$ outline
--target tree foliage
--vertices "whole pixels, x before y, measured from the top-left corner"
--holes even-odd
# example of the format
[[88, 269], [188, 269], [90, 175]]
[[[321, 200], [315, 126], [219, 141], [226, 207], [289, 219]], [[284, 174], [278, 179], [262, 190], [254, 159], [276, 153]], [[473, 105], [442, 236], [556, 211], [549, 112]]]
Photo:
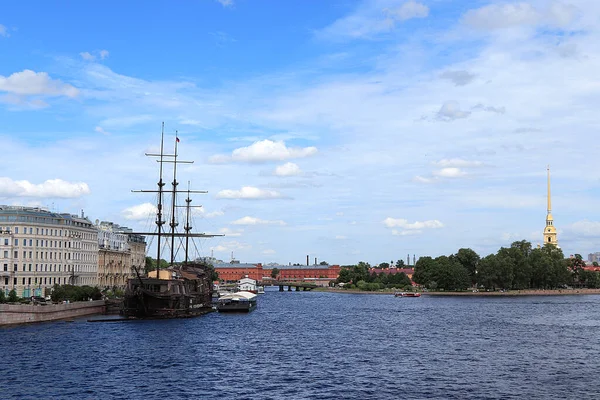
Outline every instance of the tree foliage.
[[102, 299], [102, 293], [98, 287], [84, 286], [64, 285], [60, 285], [56, 284], [58, 285], [54, 285], [52, 293], [51, 298], [53, 302], [61, 302], [66, 300], [73, 301], [86, 301], [90, 299], [94, 300], [98, 300]]
[[17, 293], [15, 289], [13, 289], [9, 292], [8, 297], [8, 302], [12, 303], [17, 302], [18, 302], [19, 298], [18, 299]]
[[281, 271], [277, 268], [273, 268], [271, 271], [271, 276], [273, 279], [277, 279], [278, 276], [280, 272]]

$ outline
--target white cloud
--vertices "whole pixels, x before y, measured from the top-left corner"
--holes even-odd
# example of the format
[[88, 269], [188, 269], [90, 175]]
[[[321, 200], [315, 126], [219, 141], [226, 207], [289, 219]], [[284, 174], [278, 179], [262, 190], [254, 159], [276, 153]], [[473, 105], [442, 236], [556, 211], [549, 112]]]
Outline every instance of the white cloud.
[[342, 235], [336, 235], [335, 238], [337, 240], [343, 240], [347, 239], [347, 237]]
[[405, 236], [422, 234], [424, 232], [421, 230], [405, 230], [401, 231], [394, 229], [391, 231], [393, 236]]
[[484, 163], [480, 161], [470, 161], [457, 158], [451, 159], [443, 159], [439, 161], [434, 163], [435, 165], [446, 168], [447, 167], [469, 168], [480, 167], [484, 166]]
[[287, 224], [284, 221], [280, 220], [264, 220], [254, 217], [246, 216], [235, 221], [231, 222], [231, 224], [238, 225], [278, 225], [282, 226]]
[[600, 222], [585, 220], [581, 220], [583, 221], [578, 221], [574, 223], [569, 226], [569, 231], [577, 235], [585, 237], [600, 237]]
[[215, 155], [208, 160], [214, 163], [220, 163], [229, 161], [240, 162], [256, 162], [279, 161], [295, 158], [302, 158], [311, 156], [317, 153], [317, 147], [293, 148], [287, 147], [283, 141], [273, 141], [267, 140], [258, 141], [249, 146], [240, 148], [233, 150], [231, 156], [221, 155]]
[[79, 53], [83, 60], [88, 61], [94, 61], [96, 57], [90, 53], [88, 52], [83, 52]]
[[219, 229], [219, 233], [229, 237], [237, 237], [242, 235], [243, 231], [242, 229], [233, 230], [229, 228], [226, 227], [224, 228]]
[[157, 213], [157, 209], [155, 205], [150, 203], [144, 203], [139, 205], [133, 206], [125, 209], [121, 212], [124, 218], [128, 220], [146, 220], [151, 217]]
[[428, 184], [433, 183], [437, 181], [437, 178], [434, 177], [432, 178], [425, 177], [418, 175], [413, 178], [413, 181], [420, 183], [424, 183]]
[[209, 248], [214, 251], [217, 252], [229, 252], [237, 250], [247, 250], [252, 248], [252, 246], [246, 243], [244, 243], [236, 241], [231, 241], [227, 242], [224, 242], [214, 247]]
[[541, 25], [557, 27], [564, 27], [570, 24], [575, 19], [578, 12], [577, 7], [554, 1], [545, 3], [546, 7], [549, 3], [551, 7], [543, 8], [537, 8], [528, 3], [522, 2], [499, 4], [492, 4], [476, 9], [468, 11], [463, 17], [463, 22], [468, 25], [476, 29], [485, 30], [493, 30], [516, 27]]
[[269, 255], [277, 254], [276, 253], [276, 251], [272, 249], [266, 249], [262, 251], [262, 254]]
[[9, 37], [8, 31], [6, 27], [4, 25], [0, 24], [0, 36], [5, 37]]
[[208, 218], [212, 218], [222, 216], [226, 213], [222, 212], [224, 211], [219, 210], [215, 211], [204, 214], [204, 216]]
[[432, 173], [436, 176], [447, 178], [453, 178], [465, 176], [466, 174], [464, 171], [459, 168], [453, 167], [447, 167], [435, 171]]
[[439, 76], [443, 79], [451, 80], [456, 86], [464, 86], [472, 82], [476, 75], [464, 70], [451, 70], [449, 71], [445, 71]]
[[413, 0], [409, 0], [404, 3], [399, 7], [395, 9], [385, 9], [384, 12], [388, 17], [394, 21], [403, 21], [408, 20], [414, 18], [426, 18], [429, 14], [429, 8], [425, 5], [420, 3]]
[[7, 77], [0, 76], [0, 90], [18, 95], [39, 95], [75, 97], [79, 94], [79, 90], [71, 85], [63, 83], [59, 80], [54, 80], [49, 77], [47, 73], [43, 72], [37, 73], [31, 70], [22, 70], [24, 71], [14, 73]]
[[96, 126], [95, 128], [95, 132], [105, 135], [109, 135], [110, 133], [106, 131], [101, 127], [100, 126]]
[[232, 7], [234, 5], [234, 1], [232, 0], [216, 0], [224, 7]]
[[446, 121], [450, 121], [462, 118], [468, 117], [471, 113], [468, 111], [464, 111], [460, 109], [460, 104], [456, 101], [446, 101], [439, 110], [437, 114], [438, 119]]
[[91, 193], [87, 183], [80, 182], [74, 183], [64, 181], [60, 179], [56, 179], [48, 180], [40, 184], [33, 184], [26, 180], [14, 181], [10, 178], [6, 177], [0, 177], [0, 198], [36, 197], [69, 198], [77, 198]]
[[109, 51], [105, 50], [102, 50], [98, 51], [94, 51], [93, 54], [89, 52], [80, 52], [79, 54], [83, 60], [92, 62], [96, 60], [97, 56], [98, 57], [102, 60], [106, 59], [109, 55]]
[[394, 228], [396, 227], [408, 230], [435, 229], [444, 227], [443, 223], [437, 220], [417, 221], [413, 223], [409, 223], [407, 219], [397, 219], [389, 217], [383, 221], [385, 226], [389, 228]]
[[369, 38], [384, 33], [392, 31], [396, 22], [401, 22], [415, 18], [424, 18], [428, 16], [429, 12], [429, 8], [423, 4], [413, 0], [410, 0], [395, 8], [391, 7], [381, 7], [382, 3], [377, 1], [370, 2], [366, 2], [362, 5], [352, 14], [337, 20], [332, 24], [317, 32], [317, 35], [328, 39], [347, 38]]
[[216, 197], [220, 199], [250, 199], [254, 200], [263, 199], [280, 199], [285, 197], [280, 193], [276, 191], [270, 190], [266, 190], [254, 187], [246, 186], [238, 190], [222, 190], [217, 193]]
[[297, 176], [302, 175], [302, 171], [298, 165], [294, 163], [288, 162], [288, 163], [278, 166], [275, 168], [274, 175], [279, 176], [285, 177], [286, 176]]

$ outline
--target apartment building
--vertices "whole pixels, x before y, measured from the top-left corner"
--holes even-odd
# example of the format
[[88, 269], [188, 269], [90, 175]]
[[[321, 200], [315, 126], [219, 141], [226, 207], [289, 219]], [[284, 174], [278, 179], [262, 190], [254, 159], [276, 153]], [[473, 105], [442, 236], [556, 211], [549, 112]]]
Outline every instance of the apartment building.
[[135, 270], [137, 269], [140, 273], [144, 270], [146, 246], [145, 237], [140, 235], [135, 235], [130, 228], [120, 226], [112, 222], [102, 221], [95, 226], [98, 232], [98, 245], [99, 251], [98, 258], [97, 281], [100, 288], [125, 288], [128, 279], [136, 276]]
[[14, 288], [19, 297], [28, 297], [34, 295], [47, 295], [54, 284], [97, 285], [98, 245], [98, 233], [91, 221], [84, 216], [83, 212], [79, 215], [56, 213], [37, 207], [10, 206], [0, 205], [0, 289], [7, 293]]

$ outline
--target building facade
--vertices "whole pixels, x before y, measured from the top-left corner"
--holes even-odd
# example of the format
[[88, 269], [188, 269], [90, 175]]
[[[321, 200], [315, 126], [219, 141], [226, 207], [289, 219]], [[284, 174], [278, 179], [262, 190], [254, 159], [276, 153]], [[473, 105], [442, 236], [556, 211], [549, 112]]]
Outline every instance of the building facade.
[[123, 288], [127, 285], [127, 280], [136, 276], [135, 270], [143, 271], [145, 263], [145, 254], [146, 248], [145, 237], [133, 234], [130, 228], [120, 226], [111, 222], [103, 221], [96, 225], [98, 244], [98, 254], [97, 283], [100, 288]]
[[235, 263], [213, 263], [214, 267], [219, 276], [220, 281], [229, 283], [236, 282], [246, 276], [257, 281], [272, 280], [272, 273], [273, 269], [277, 268], [278, 272], [276, 279], [282, 281], [302, 281], [319, 279], [328, 280], [336, 280], [341, 269], [339, 265], [308, 265], [304, 266], [276, 265], [272, 265], [264, 266], [260, 263], [253, 264], [251, 263]]
[[59, 214], [37, 207], [7, 206], [1, 205], [0, 210], [0, 289], [6, 293], [14, 289], [19, 297], [28, 297], [34, 295], [47, 295], [54, 284], [96, 285], [98, 249], [97, 232], [92, 223], [83, 215]]

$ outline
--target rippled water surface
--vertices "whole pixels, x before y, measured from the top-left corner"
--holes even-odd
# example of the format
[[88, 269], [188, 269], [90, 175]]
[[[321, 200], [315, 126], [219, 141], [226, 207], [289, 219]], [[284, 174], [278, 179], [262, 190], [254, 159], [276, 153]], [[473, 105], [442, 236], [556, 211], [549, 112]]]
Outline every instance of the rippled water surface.
[[215, 313], [195, 319], [112, 323], [88, 323], [84, 318], [71, 323], [57, 322], [0, 329], [0, 355], [2, 359], [0, 378], [0, 399], [362, 399], [599, 399], [600, 392], [600, 296], [513, 297], [509, 298], [455, 297], [396, 298], [385, 295], [268, 291], [260, 296], [257, 310], [249, 314], [226, 315]]

